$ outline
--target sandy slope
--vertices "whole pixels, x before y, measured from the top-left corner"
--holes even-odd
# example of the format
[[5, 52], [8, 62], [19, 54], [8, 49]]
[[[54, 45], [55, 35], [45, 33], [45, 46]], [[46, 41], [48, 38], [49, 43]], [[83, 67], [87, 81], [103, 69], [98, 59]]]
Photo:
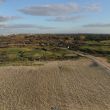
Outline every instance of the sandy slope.
[[96, 57], [98, 60], [109, 68], [110, 68], [110, 63], [108, 63], [106, 58], [102, 57]]
[[70, 61], [56, 61], [45, 63], [44, 66], [32, 67], [1, 67], [0, 70], [0, 110], [110, 110], [110, 72], [109, 72], [105, 70], [101, 67], [97, 65], [93, 62], [87, 59], [80, 59], [82, 60]]

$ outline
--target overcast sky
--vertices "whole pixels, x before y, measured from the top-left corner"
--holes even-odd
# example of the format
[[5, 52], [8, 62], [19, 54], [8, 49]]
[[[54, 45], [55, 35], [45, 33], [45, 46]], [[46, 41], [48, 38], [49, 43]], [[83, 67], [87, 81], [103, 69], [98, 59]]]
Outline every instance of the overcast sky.
[[110, 33], [110, 0], [0, 0], [0, 34], [4, 34], [23, 33], [84, 33]]

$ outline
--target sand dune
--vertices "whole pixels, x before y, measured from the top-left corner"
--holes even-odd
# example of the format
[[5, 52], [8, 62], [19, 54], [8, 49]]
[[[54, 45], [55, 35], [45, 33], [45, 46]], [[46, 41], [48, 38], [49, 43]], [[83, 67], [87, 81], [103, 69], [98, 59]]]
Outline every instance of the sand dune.
[[110, 110], [110, 73], [98, 65], [95, 65], [91, 60], [87, 59], [80, 59], [82, 60], [70, 61], [57, 61], [45, 62], [44, 65], [40, 66], [32, 67], [0, 67], [0, 110]]

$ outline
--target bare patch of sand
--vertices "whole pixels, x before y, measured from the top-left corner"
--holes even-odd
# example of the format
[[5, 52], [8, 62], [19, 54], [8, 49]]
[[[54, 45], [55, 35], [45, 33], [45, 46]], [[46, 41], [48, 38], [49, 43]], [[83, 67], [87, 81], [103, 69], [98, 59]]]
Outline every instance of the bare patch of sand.
[[79, 59], [81, 60], [71, 61], [56, 61], [46, 62], [43, 66], [25, 67], [1, 67], [0, 70], [0, 110], [110, 110], [110, 74], [109, 74], [102, 68], [98, 66], [92, 66], [94, 67], [89, 66], [93, 63], [91, 60], [87, 59]]

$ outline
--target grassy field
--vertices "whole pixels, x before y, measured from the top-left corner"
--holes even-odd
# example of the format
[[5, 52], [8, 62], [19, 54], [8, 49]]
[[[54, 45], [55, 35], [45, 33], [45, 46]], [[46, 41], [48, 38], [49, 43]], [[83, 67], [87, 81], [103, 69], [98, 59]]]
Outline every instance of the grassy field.
[[102, 56], [106, 58], [107, 58], [108, 62], [110, 62], [110, 40], [106, 40], [98, 42], [96, 41], [87, 41], [86, 40], [85, 45], [80, 46], [79, 49], [79, 50], [87, 53], [92, 54], [96, 56]]
[[10, 67], [0, 67], [0, 110], [110, 110], [110, 77], [109, 72], [108, 72], [99, 65], [96, 66], [93, 61], [92, 61], [88, 59], [81, 59], [79, 60], [73, 61], [67, 60], [69, 61], [56, 61], [42, 62], [42, 65], [38, 66], [34, 66]]
[[36, 65], [35, 63], [36, 61], [40, 61], [45, 60], [45, 61], [54, 60], [58, 60], [73, 59], [77, 59], [79, 56], [75, 54], [74, 53], [72, 50], [69, 50], [65, 48], [40, 48], [24, 47], [26, 48], [22, 47], [24, 48], [12, 47], [14, 48], [0, 48], [0, 63], [1, 67], [3, 65], [23, 65], [27, 66]]
[[33, 35], [27, 35], [23, 34], [25, 35], [12, 35], [3, 37], [2, 35], [0, 38], [0, 65], [7, 65], [5, 64], [12, 65], [10, 64], [17, 65], [23, 64], [30, 65], [33, 63], [34, 66], [34, 61], [41, 61], [58, 60], [75, 59], [79, 57], [72, 51], [83, 51], [83, 52], [97, 56], [107, 57], [109, 63], [110, 49], [110, 39], [109, 35], [87, 34], [81, 35], [83, 34], [62, 34], [58, 35], [54, 34], [51, 35], [47, 34], [46, 35], [40, 34], [42, 35], [37, 34]]

